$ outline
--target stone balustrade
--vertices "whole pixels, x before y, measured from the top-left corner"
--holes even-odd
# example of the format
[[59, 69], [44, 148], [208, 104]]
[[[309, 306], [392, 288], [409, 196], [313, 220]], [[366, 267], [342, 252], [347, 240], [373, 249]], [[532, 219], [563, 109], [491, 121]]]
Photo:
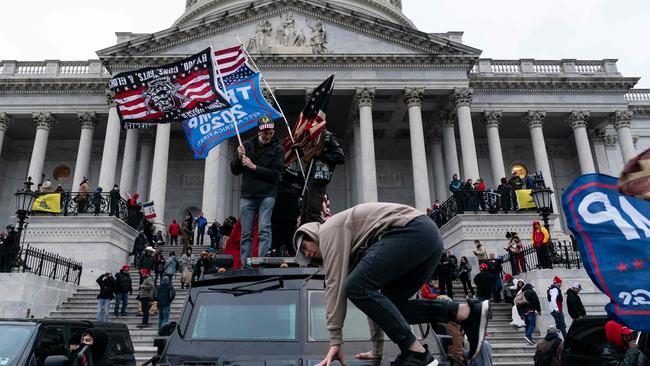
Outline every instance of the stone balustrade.
[[76, 61], [44, 60], [46, 61], [29, 62], [5, 60], [0, 62], [0, 78], [31, 78], [35, 77], [44, 78], [73, 78], [77, 77], [81, 78], [96, 77], [110, 77], [110, 74], [102, 64], [100, 60]]
[[503, 74], [545, 75], [559, 75], [563, 76], [578, 75], [604, 75], [621, 76], [617, 69], [616, 60], [611, 59], [597, 60], [577, 60], [573, 59], [553, 60], [540, 60], [530, 59], [508, 60], [479, 59], [477, 64], [471, 70], [472, 74], [483, 76], [489, 76]]
[[650, 89], [633, 89], [627, 93], [626, 92], [625, 97], [628, 102], [647, 103], [650, 103]]

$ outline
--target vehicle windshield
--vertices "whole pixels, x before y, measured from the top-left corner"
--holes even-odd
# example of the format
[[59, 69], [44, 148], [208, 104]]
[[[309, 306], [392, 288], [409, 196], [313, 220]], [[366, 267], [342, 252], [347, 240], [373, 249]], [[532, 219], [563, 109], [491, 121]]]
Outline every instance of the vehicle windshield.
[[29, 340], [31, 335], [35, 328], [30, 326], [10, 325], [0, 325], [0, 350], [0, 365], [5, 366], [11, 366], [16, 364], [26, 344]]
[[265, 340], [292, 341], [296, 339], [296, 320], [299, 294], [299, 290], [277, 290], [260, 293], [255, 293], [238, 296], [232, 294], [216, 292], [203, 292], [198, 295], [190, 318], [187, 338], [194, 340]]
[[[309, 337], [310, 341], [329, 341], [329, 332], [326, 327], [325, 306], [325, 292], [320, 290], [318, 291], [309, 291]], [[345, 341], [368, 341], [370, 337], [368, 322], [367, 317], [362, 311], [357, 308], [348, 300], [346, 317], [343, 329], [343, 336]]]

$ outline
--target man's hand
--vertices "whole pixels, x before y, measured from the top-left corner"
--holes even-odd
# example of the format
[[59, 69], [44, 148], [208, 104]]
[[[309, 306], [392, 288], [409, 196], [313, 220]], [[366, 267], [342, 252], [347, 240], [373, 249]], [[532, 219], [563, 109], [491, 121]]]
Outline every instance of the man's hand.
[[628, 341], [628, 348], [631, 349], [637, 349], [639, 348], [638, 344], [634, 341], [630, 341], [629, 343]]
[[245, 149], [243, 145], [239, 145], [237, 149], [238, 155], [240, 159], [244, 156], [245, 156]]
[[378, 357], [373, 351], [369, 351], [367, 352], [359, 353], [355, 355], [355, 359], [360, 360], [378, 360], [382, 358], [380, 357]]
[[242, 158], [242, 164], [246, 167], [254, 171], [256, 170], [256, 166], [248, 157], [244, 155]]
[[347, 366], [347, 362], [344, 359], [343, 354], [341, 351], [341, 347], [339, 346], [330, 346], [329, 350], [327, 354], [323, 360], [314, 366], [330, 366], [332, 362], [338, 360], [341, 364], [343, 366]]

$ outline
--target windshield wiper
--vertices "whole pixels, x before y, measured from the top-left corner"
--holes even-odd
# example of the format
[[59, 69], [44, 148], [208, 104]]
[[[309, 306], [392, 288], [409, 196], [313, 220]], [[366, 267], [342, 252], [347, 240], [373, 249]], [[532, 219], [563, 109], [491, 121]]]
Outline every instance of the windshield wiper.
[[[235, 296], [240, 296], [248, 294], [259, 293], [270, 290], [278, 289], [284, 287], [284, 284], [282, 278], [278, 276], [258, 281], [243, 285], [230, 288], [208, 288], [208, 290], [216, 292], [231, 294]], [[265, 287], [257, 289], [249, 289], [248, 287], [267, 283], [276, 282], [278, 283]]]

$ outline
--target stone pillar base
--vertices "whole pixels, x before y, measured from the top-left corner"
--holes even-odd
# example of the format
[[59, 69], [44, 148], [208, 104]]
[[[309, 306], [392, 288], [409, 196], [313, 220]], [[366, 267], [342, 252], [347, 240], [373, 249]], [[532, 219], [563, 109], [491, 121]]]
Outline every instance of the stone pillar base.
[[44, 217], [30, 217], [23, 244], [27, 244], [83, 263], [81, 286], [90, 287], [97, 287], [95, 281], [100, 274], [107, 272], [117, 273], [122, 265], [130, 262], [129, 253], [131, 252], [134, 240], [138, 232], [113, 216], [90, 216]]

